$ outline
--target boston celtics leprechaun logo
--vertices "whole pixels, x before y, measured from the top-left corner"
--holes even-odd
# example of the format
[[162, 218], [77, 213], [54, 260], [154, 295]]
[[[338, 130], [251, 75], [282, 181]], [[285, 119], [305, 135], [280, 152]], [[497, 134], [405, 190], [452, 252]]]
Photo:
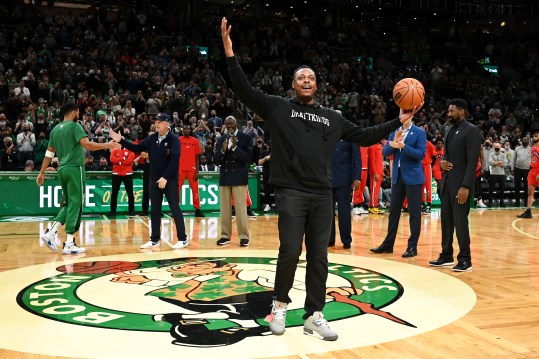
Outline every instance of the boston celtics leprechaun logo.
[[[138, 262], [108, 261], [82, 262], [58, 267], [59, 275], [39, 281], [28, 286], [18, 294], [17, 301], [22, 308], [37, 315], [61, 322], [101, 328], [170, 333], [174, 345], [208, 347], [231, 345], [247, 337], [270, 335], [265, 317], [270, 311], [275, 273], [275, 258], [226, 257], [225, 258], [179, 258]], [[340, 320], [367, 314], [373, 314], [397, 323], [411, 327], [415, 326], [384, 310], [384, 307], [398, 300], [403, 294], [403, 287], [392, 278], [370, 270], [348, 265], [330, 263], [326, 292], [325, 318], [331, 321]], [[287, 327], [303, 326], [302, 300], [293, 299], [305, 297], [305, 283], [296, 279], [290, 294], [293, 300], [287, 313]], [[92, 304], [91, 291], [84, 289], [99, 281], [100, 295], [110, 295], [110, 305]], [[148, 306], [164, 309], [160, 314], [148, 313]]]

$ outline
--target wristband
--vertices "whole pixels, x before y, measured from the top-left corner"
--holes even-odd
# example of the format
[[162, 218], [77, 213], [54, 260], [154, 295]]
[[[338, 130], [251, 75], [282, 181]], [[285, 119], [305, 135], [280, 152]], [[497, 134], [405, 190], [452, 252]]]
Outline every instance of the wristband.
[[45, 154], [45, 157], [54, 158], [55, 154], [55, 152], [50, 152], [52, 151], [47, 150]]

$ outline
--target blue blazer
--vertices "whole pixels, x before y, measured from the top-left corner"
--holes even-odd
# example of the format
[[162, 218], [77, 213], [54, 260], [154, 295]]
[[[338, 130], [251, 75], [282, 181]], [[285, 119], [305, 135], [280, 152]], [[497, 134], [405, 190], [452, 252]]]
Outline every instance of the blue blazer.
[[216, 145], [213, 159], [213, 163], [220, 166], [219, 186], [239, 186], [248, 184], [248, 174], [253, 142], [250, 136], [238, 131], [236, 147], [235, 151], [228, 149], [224, 155], [221, 151], [224, 141], [228, 141], [228, 135], [224, 135], [220, 137]]
[[361, 167], [362, 167], [360, 151], [358, 146], [352, 143], [341, 140], [336, 144], [332, 157], [331, 164], [331, 183], [333, 188], [347, 186], [351, 186], [354, 180], [361, 180]]
[[386, 158], [393, 154], [392, 180], [392, 184], [396, 184], [398, 180], [399, 170], [399, 161], [400, 164], [402, 179], [406, 185], [416, 185], [423, 184], [425, 181], [422, 165], [426, 150], [426, 134], [424, 130], [412, 124], [412, 125], [404, 141], [405, 145], [402, 150], [393, 148], [389, 145], [389, 141], [394, 141], [395, 133], [403, 128], [400, 128], [390, 134], [389, 140], [384, 147], [383, 154]]

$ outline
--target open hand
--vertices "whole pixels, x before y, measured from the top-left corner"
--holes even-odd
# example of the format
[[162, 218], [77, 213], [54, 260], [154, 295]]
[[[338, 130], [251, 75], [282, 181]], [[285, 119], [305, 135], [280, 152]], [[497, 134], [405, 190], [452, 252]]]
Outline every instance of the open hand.
[[230, 57], [234, 56], [234, 54], [232, 48], [232, 42], [230, 36], [231, 26], [227, 26], [227, 20], [224, 16], [222, 19], [221, 26], [221, 31], [222, 39], [226, 57]]
[[423, 107], [424, 103], [423, 101], [420, 105], [415, 107], [411, 110], [406, 111], [401, 108], [400, 110], [399, 117], [401, 123], [403, 124], [412, 119], [417, 112]]
[[109, 134], [112, 140], [116, 142], [120, 142], [122, 138], [122, 136], [118, 133], [111, 129], [109, 130]]

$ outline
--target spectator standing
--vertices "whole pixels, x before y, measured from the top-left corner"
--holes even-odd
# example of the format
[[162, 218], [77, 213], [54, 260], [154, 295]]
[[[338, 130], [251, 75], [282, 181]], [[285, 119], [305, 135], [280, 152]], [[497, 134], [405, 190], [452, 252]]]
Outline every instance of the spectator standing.
[[515, 206], [520, 207], [521, 194], [520, 193], [522, 183], [524, 192], [526, 194], [528, 187], [528, 175], [530, 170], [531, 158], [531, 149], [529, 146], [529, 138], [525, 136], [522, 140], [522, 144], [523, 145], [516, 147], [513, 159], [513, 163], [514, 185], [514, 190]]

